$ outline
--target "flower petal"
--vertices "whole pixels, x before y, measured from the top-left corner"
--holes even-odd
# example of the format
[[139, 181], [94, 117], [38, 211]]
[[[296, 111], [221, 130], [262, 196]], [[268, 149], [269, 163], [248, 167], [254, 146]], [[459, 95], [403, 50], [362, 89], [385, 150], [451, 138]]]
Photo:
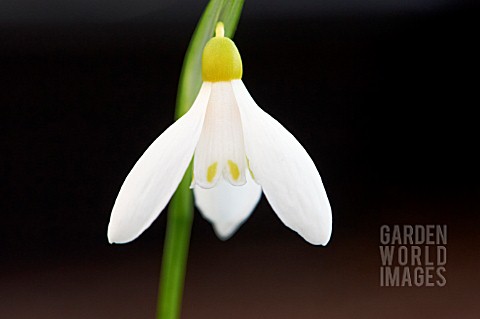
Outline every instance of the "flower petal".
[[331, 236], [332, 224], [331, 208], [320, 176], [312, 160], [306, 151], [290, 132], [285, 129], [282, 125], [257, 106], [241, 80], [234, 80], [232, 84], [241, 116], [244, 134], [246, 154], [255, 179], [262, 187], [267, 198], [272, 207], [284, 224], [300, 234], [304, 239], [313, 244], [327, 244]]
[[207, 105], [211, 90], [211, 83], [204, 83], [194, 103], [189, 111], [173, 124], [154, 141], [137, 162], [126, 178], [121, 188], [113, 208], [108, 229], [108, 238], [110, 243], [125, 243], [131, 241], [140, 235], [158, 216], [165, 207], [178, 186], [192, 158], [193, 153], [201, 133]]
[[233, 185], [243, 185], [246, 181], [245, 176], [246, 164], [243, 134], [240, 115], [236, 103], [231, 84], [228, 82], [217, 82], [213, 83], [202, 132], [195, 151], [194, 164], [194, 182], [203, 188], [210, 188], [214, 187], [223, 174], [224, 178]]
[[206, 219], [213, 223], [214, 230], [219, 238], [223, 240], [230, 238], [233, 234], [250, 215], [260, 199], [262, 191], [261, 186], [255, 183], [248, 172], [246, 172], [246, 184], [242, 186], [234, 186], [221, 178], [215, 187], [209, 189], [205, 189], [198, 186], [194, 187], [195, 204]]

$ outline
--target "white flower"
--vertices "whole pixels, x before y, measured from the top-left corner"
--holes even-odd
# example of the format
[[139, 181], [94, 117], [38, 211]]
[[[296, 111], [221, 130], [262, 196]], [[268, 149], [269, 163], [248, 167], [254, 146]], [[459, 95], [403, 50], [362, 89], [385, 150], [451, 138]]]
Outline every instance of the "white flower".
[[331, 208], [319, 174], [312, 160], [298, 141], [283, 126], [257, 106], [241, 80], [242, 66], [238, 50], [230, 39], [223, 37], [223, 25], [220, 25], [214, 38], [207, 43], [202, 57], [202, 74], [204, 82], [198, 95], [190, 110], [158, 137], [137, 162], [125, 180], [114, 205], [108, 229], [108, 238], [111, 243], [125, 243], [133, 240], [148, 228], [166, 206], [179, 184], [193, 156], [194, 178], [192, 183], [196, 205], [207, 220], [212, 222], [217, 235], [223, 239], [229, 238], [249, 216], [260, 199], [262, 190], [275, 212], [284, 224], [298, 233], [310, 243], [324, 245], [330, 240], [332, 225]]

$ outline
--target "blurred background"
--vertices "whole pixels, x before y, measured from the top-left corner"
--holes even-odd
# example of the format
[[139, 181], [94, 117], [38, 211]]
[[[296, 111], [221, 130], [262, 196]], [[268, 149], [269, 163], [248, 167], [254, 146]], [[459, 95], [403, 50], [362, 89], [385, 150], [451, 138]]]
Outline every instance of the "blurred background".
[[[264, 197], [251, 217], [228, 242], [217, 240], [209, 223], [196, 212], [193, 228], [182, 318], [477, 318], [480, 311], [479, 200], [480, 196], [478, 142], [478, 53], [479, 8], [476, 2], [445, 0], [377, 1], [247, 0], [235, 39], [244, 63], [244, 82], [259, 105], [288, 128], [306, 148], [319, 169], [331, 201], [334, 221], [332, 240], [326, 247], [313, 247], [281, 224]], [[179, 74], [189, 39], [207, 1], [140, 0], [134, 1], [86, 0], [0, 1], [0, 76], [2, 205], [0, 227], [0, 318], [153, 318], [167, 214], [163, 214], [138, 240], [126, 245], [108, 245], [106, 234], [111, 209], [123, 180], [148, 145], [172, 123]], [[448, 228], [446, 287], [380, 287], [379, 228], [386, 224], [446, 224]]]

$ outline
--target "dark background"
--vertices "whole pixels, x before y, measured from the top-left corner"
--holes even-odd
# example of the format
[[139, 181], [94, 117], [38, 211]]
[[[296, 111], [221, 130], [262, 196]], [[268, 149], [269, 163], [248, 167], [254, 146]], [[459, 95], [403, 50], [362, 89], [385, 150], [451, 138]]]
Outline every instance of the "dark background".
[[[334, 223], [332, 239], [327, 247], [313, 247], [281, 224], [264, 197], [251, 217], [228, 242], [217, 240], [209, 223], [196, 213], [194, 222], [183, 309], [184, 318], [477, 318], [480, 311], [479, 201], [478, 140], [478, 51], [479, 10], [472, 2], [448, 1], [321, 2], [315, 1], [247, 1], [235, 38], [244, 63], [244, 82], [259, 105], [286, 126], [301, 141], [318, 166], [331, 201]], [[0, 227], [0, 318], [153, 318], [166, 217], [165, 213], [138, 239], [127, 245], [108, 245], [106, 235], [110, 212], [123, 180], [146, 147], [172, 123], [178, 77], [186, 47], [206, 1], [140, 1], [136, 3], [103, 1], [41, 2], [21, 1], [0, 3], [0, 75], [2, 204]], [[448, 228], [447, 286], [441, 288], [380, 288], [379, 227], [385, 224], [446, 224]]]

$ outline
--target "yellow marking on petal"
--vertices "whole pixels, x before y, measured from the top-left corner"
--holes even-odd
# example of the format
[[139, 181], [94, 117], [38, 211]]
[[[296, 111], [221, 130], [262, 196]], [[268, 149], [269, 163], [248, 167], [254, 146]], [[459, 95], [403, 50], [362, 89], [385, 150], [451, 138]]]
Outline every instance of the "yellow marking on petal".
[[202, 57], [202, 77], [203, 81], [212, 82], [231, 81], [237, 79], [241, 79], [243, 70], [242, 69], [242, 63], [239, 51], [232, 40], [224, 36], [224, 30], [223, 23], [219, 22], [216, 27], [216, 36], [210, 39], [205, 46]]
[[230, 160], [228, 160], [228, 164], [230, 172], [231, 177], [232, 175], [233, 180], [237, 181], [240, 176], [240, 171], [237, 164], [234, 162]]
[[217, 171], [218, 162], [215, 162], [209, 166], [207, 170], [207, 180], [210, 184], [211, 183], [216, 175]]
[[255, 177], [253, 172], [252, 171], [250, 167], [250, 164], [248, 158], [246, 158], [247, 162], [247, 166], [252, 178], [255, 180]]

